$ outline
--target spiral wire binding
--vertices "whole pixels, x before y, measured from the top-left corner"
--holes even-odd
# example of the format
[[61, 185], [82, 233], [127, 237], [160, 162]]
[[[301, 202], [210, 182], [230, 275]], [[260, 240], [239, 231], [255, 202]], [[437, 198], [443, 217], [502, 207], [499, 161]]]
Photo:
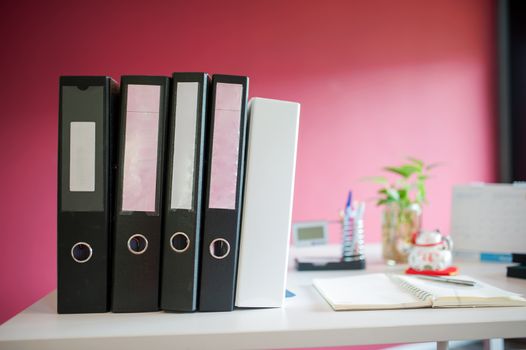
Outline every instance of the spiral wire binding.
[[430, 293], [417, 287], [398, 277], [389, 274], [388, 276], [397, 284], [402, 288], [406, 290], [416, 297], [420, 300], [425, 301], [429, 299], [433, 299], [433, 295]]

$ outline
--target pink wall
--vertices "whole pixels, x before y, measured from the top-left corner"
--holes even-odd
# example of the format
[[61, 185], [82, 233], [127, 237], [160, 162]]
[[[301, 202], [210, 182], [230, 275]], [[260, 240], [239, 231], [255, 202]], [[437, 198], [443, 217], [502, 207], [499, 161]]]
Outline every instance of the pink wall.
[[[294, 220], [335, 219], [350, 187], [360, 199], [374, 196], [374, 186], [359, 181], [361, 177], [378, 174], [380, 168], [412, 155], [431, 161], [445, 162], [429, 185], [430, 204], [425, 211], [425, 227], [448, 229], [451, 184], [475, 180], [490, 181], [495, 179], [495, 136], [494, 2], [490, 0], [446, 0], [276, 1], [150, 1], [146, 7], [142, 1], [41, 1], [20, 1], [0, 4], [2, 44], [0, 95], [2, 99], [0, 138], [1, 162], [4, 166], [1, 173], [0, 234], [4, 243], [0, 260], [0, 323], [56, 287], [56, 193], [58, 77], [64, 75], [108, 74], [118, 78], [122, 74], [168, 74], [174, 71], [200, 71], [249, 75], [250, 95], [299, 101], [302, 105], [294, 215]], [[369, 242], [379, 241], [379, 210], [370, 205], [366, 215], [367, 238]], [[332, 233], [334, 241], [338, 234], [336, 226]]]

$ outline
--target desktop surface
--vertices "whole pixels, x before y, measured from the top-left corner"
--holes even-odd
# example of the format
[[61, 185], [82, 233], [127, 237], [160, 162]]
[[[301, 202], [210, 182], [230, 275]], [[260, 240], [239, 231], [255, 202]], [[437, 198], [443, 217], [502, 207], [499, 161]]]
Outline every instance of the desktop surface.
[[[332, 277], [374, 272], [402, 272], [406, 266], [387, 267], [380, 261], [379, 246], [371, 246], [366, 251], [367, 269], [359, 271], [295, 272], [291, 263], [286, 287], [297, 296], [286, 299], [285, 307], [276, 309], [238, 309], [232, 312], [198, 313], [183, 314], [163, 312], [118, 314], [114, 313], [61, 315], [56, 314], [56, 292], [51, 293], [2, 325], [0, 329], [0, 348], [11, 349], [37, 347], [41, 349], [105, 349], [125, 347], [129, 349], [143, 349], [153, 344], [160, 349], [175, 348], [200, 349], [204, 348], [231, 349], [279, 348], [354, 345], [498, 338], [517, 338], [526, 336], [526, 307], [508, 307], [453, 309], [420, 309], [335, 312], [315, 290], [311, 282], [313, 278]], [[462, 274], [469, 275], [503, 289], [526, 295], [526, 280], [506, 278], [506, 264], [470, 262], [457, 263]], [[330, 255], [337, 251], [338, 247], [317, 247], [291, 250], [291, 257], [304, 254]]]

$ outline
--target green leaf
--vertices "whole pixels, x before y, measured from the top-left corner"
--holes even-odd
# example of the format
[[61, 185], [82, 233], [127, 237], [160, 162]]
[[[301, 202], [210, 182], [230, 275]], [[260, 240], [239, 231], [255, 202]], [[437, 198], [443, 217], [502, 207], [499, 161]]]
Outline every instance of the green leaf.
[[417, 194], [417, 201], [421, 203], [425, 203], [426, 201], [426, 191], [424, 183], [418, 183], [417, 186], [418, 187]]
[[422, 160], [412, 157], [407, 157], [408, 160], [412, 163], [416, 165], [421, 169], [425, 168], [424, 167], [424, 162]]
[[400, 175], [405, 178], [409, 178], [412, 174], [420, 172], [420, 168], [414, 165], [408, 164], [406, 164], [399, 167], [387, 167], [383, 169], [385, 170]]
[[400, 195], [398, 191], [395, 189], [391, 188], [387, 188], [386, 191], [387, 199], [389, 199], [393, 201], [397, 201], [400, 199]]
[[390, 203], [396, 202], [395, 201], [388, 199], [379, 199], [376, 204], [377, 206], [386, 205]]
[[379, 184], [387, 186], [389, 183], [388, 179], [386, 177], [382, 176], [369, 176], [371, 177], [366, 177], [361, 180], [366, 181], [368, 181]]

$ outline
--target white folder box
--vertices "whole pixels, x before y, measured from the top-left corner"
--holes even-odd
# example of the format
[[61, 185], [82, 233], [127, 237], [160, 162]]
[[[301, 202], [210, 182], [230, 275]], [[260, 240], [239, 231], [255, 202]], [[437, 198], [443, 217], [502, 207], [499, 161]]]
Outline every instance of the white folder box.
[[252, 98], [249, 104], [249, 134], [248, 138], [244, 196], [241, 229], [235, 305], [239, 307], [281, 307], [284, 301], [289, 247], [297, 147], [300, 107], [299, 103], [259, 98]]

